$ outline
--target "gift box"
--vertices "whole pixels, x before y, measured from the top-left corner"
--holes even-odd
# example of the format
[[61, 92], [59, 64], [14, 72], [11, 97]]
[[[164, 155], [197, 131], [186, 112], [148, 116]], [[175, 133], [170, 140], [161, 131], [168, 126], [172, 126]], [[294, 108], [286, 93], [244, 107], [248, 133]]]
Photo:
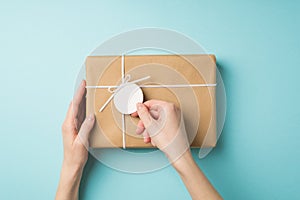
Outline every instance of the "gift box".
[[216, 106], [215, 95], [216, 73], [216, 60], [214, 55], [202, 55], [138, 55], [116, 56], [88, 56], [85, 63], [86, 69], [87, 95], [86, 104], [87, 115], [91, 113], [95, 114], [96, 119], [95, 124], [90, 137], [90, 146], [94, 148], [114, 148], [118, 147], [129, 148], [148, 148], [153, 146], [150, 144], [144, 144], [142, 136], [135, 135], [136, 126], [139, 119], [128, 115], [121, 114], [116, 108], [112, 100], [110, 101], [101, 112], [99, 111], [112, 94], [112, 88], [117, 88], [122, 82], [125, 76], [132, 81], [148, 76], [151, 78], [135, 84], [140, 86], [144, 95], [144, 101], [155, 99], [172, 102], [181, 108], [186, 131], [192, 147], [214, 147], [216, 143]]

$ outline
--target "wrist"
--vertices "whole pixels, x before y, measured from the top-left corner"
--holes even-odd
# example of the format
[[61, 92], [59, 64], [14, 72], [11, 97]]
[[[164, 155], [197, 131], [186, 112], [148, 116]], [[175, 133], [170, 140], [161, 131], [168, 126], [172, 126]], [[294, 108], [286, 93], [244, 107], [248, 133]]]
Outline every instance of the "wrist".
[[83, 168], [78, 166], [72, 166], [68, 164], [65, 162], [63, 162], [60, 178], [60, 180], [56, 196], [56, 199], [78, 199], [78, 194], [79, 186], [83, 170]]
[[173, 166], [180, 175], [183, 175], [190, 170], [188, 169], [194, 166], [192, 165], [195, 165], [195, 162], [192, 156], [190, 149], [188, 149], [182, 156], [172, 163]]
[[71, 165], [64, 161], [62, 167], [61, 175], [67, 178], [72, 179], [81, 178], [82, 173], [83, 171], [83, 167], [78, 165]]

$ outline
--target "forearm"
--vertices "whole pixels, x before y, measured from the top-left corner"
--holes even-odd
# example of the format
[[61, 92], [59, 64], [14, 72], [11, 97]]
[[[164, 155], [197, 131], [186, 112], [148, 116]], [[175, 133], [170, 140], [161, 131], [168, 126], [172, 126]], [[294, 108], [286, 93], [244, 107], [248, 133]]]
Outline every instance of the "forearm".
[[194, 199], [222, 199], [222, 198], [210, 183], [203, 173], [199, 168], [195, 162], [190, 152], [190, 150], [189, 150], [185, 152], [183, 156], [173, 163], [174, 168], [176, 169], [185, 185], [189, 192], [193, 200]]
[[79, 187], [83, 169], [79, 167], [69, 166], [64, 163], [62, 167], [59, 184], [58, 187], [55, 200], [77, 200], [78, 198]]

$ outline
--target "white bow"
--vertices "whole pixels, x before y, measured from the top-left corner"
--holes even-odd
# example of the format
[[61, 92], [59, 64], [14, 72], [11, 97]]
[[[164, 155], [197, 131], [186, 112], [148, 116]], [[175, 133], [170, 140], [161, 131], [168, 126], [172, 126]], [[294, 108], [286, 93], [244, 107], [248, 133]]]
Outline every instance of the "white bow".
[[[109, 98], [99, 110], [99, 112], [102, 112], [103, 110], [112, 99], [118, 91], [124, 87], [125, 86], [129, 84], [132, 84], [146, 80], [150, 78], [150, 76], [147, 76], [130, 82], [131, 76], [132, 75], [128, 74], [123, 78], [122, 77], [122, 81], [120, 85], [116, 86], [112, 86], [108, 87], [107, 91], [108, 90], [111, 94], [112, 92], [112, 94]], [[112, 89], [112, 88], [117, 88], [113, 90]]]

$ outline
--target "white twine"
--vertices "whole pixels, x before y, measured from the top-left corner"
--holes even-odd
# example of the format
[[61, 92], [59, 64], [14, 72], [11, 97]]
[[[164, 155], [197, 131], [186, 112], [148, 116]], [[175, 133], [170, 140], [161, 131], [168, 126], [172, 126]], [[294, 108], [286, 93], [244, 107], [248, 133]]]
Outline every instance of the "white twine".
[[[134, 81], [129, 82], [131, 78], [132, 77], [128, 74], [124, 77], [126, 78], [122, 78], [122, 82], [121, 84], [117, 86], [105, 87], [106, 88], [107, 88], [110, 93], [113, 93], [109, 98], [99, 110], [99, 112], [102, 112], [109, 102], [110, 102], [117, 92], [125, 86], [129, 84], [131, 84], [139, 82], [146, 80], [150, 78], [150, 76], [148, 76], [138, 79]], [[88, 86], [85, 88], [98, 88], [98, 86]], [[112, 88], [116, 88], [115, 90], [111, 90]], [[102, 88], [104, 87], [99, 86]]]
[[[125, 77], [124, 55], [122, 55], [121, 60], [121, 71], [122, 77], [121, 84], [119, 85], [110, 85], [90, 86], [86, 86], [87, 89], [106, 89], [111, 93], [113, 93], [109, 98], [103, 105], [99, 110], [99, 112], [102, 112], [118, 91], [128, 84], [137, 83], [146, 80], [150, 78], [150, 76], [148, 76], [132, 81], [130, 81], [131, 77], [128, 73]], [[139, 87], [144, 88], [162, 88], [164, 87], [169, 88], [173, 88], [194, 87], [214, 87], [218, 84], [167, 84], [165, 85], [139, 85]], [[125, 122], [125, 116], [122, 112], [122, 143], [123, 149], [126, 149], [126, 140], [125, 129], [126, 131]], [[111, 89], [116, 88], [113, 90]]]
[[[191, 87], [213, 87], [217, 85], [218, 84], [168, 84], [156, 85], [152, 85], [148, 84], [150, 85], [139, 85], [139, 87], [144, 88], [163, 88], [161, 87], [174, 88]], [[120, 86], [120, 85], [104, 85], [100, 86], [86, 86], [86, 88], [99, 89], [117, 88], [121, 87]], [[137, 81], [133, 81], [129, 83], [133, 83]], [[138, 80], [140, 80], [139, 78]]]
[[[125, 127], [126, 129], [125, 124], [125, 116], [122, 112], [122, 143], [123, 149], [126, 149], [126, 142]], [[121, 66], [122, 80], [122, 84], [120, 85], [124, 84], [125, 82], [125, 72], [124, 59], [124, 55], [122, 55], [121, 62]], [[116, 95], [116, 91], [113, 95], [111, 95], [110, 99], [112, 99], [114, 95], [115, 93]], [[121, 86], [118, 88], [117, 89], [117, 90], [121, 88]], [[111, 88], [107, 89], [110, 90], [110, 89]], [[108, 100], [107, 103], [109, 102]]]

